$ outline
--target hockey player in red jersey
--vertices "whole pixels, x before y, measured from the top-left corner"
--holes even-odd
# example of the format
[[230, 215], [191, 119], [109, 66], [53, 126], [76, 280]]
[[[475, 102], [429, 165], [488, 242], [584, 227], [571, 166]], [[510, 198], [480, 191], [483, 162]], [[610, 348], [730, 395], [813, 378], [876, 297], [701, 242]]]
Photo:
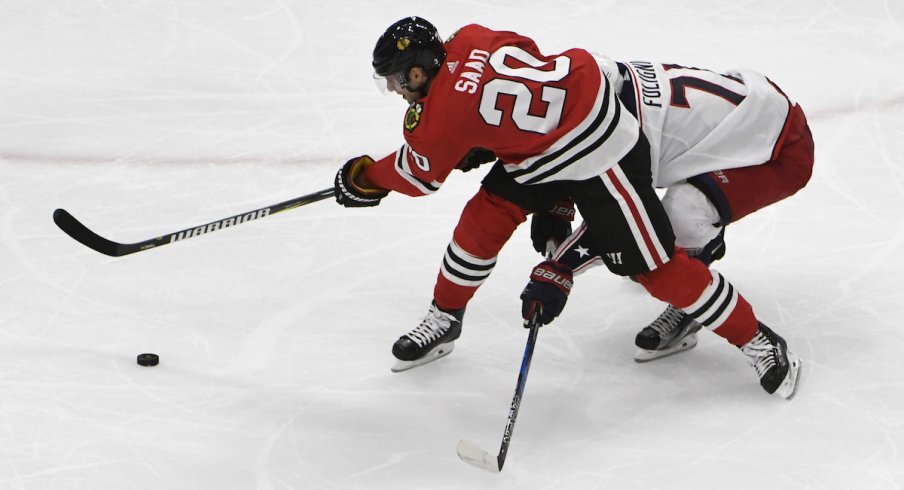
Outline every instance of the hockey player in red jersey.
[[[436, 192], [450, 172], [476, 151], [490, 151], [499, 159], [468, 206], [445, 257], [437, 289], [444, 278], [454, 278], [449, 284], [471, 290], [459, 295], [459, 305], [435, 301], [419, 326], [398, 340], [392, 350], [404, 369], [447, 355], [461, 330], [464, 307], [474, 288], [491, 272], [497, 252], [529, 212], [543, 213], [564, 199], [574, 203], [585, 221], [574, 237], [586, 240], [615, 274], [635, 276], [651, 294], [687, 314], [737, 346], [752, 359], [764, 390], [787, 398], [793, 395], [800, 363], [781, 338], [756, 319], [749, 305], [723, 277], [675, 246], [669, 219], [652, 186], [651, 148], [636, 119], [616, 96], [616, 88], [603, 73], [598, 60], [584, 50], [574, 49], [552, 56], [543, 55], [532, 40], [514, 33], [494, 31], [475, 25], [466, 26], [443, 45], [433, 25], [415, 16], [392, 25], [376, 43], [373, 66], [390, 91], [399, 92], [411, 105], [403, 123], [406, 142], [397, 152], [376, 162], [366, 156], [350, 159], [336, 175], [336, 201], [347, 206], [375, 206], [392, 190], [415, 196]], [[556, 259], [536, 265], [522, 296], [524, 318], [541, 305], [543, 323], [550, 323], [562, 310], [572, 283], [573, 269], [566, 259], [573, 240], [557, 250]], [[466, 223], [485, 210], [491, 218]], [[458, 230], [471, 228], [460, 237]]]

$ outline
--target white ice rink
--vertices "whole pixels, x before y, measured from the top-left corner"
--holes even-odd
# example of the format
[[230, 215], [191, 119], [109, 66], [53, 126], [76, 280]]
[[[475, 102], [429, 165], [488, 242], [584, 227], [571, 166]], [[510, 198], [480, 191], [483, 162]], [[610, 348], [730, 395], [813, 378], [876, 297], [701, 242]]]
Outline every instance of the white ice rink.
[[[575, 2], [567, 1], [454, 2], [94, 0], [0, 0], [0, 490], [77, 489], [825, 489], [904, 489], [904, 0], [872, 0]], [[400, 375], [391, 373], [391, 344], [426, 313], [439, 264], [460, 210], [483, 175], [454, 173], [438, 194], [417, 200], [394, 194], [375, 209], [347, 210], [328, 200], [207, 236], [117, 259], [98, 254], [65, 236], [50, 219], [55, 208], [65, 208], [101, 234], [121, 242], [139, 241], [330, 187], [335, 171], [347, 158], [367, 153], [379, 158], [400, 146], [404, 102], [374, 89], [369, 63], [374, 41], [390, 23], [412, 13], [431, 19], [445, 36], [470, 21], [531, 35], [547, 53], [580, 46], [621, 59], [647, 59], [722, 70], [744, 66], [764, 72], [805, 108], [816, 140], [816, 168], [807, 189], [728, 228], [728, 257], [715, 265], [745, 294], [761, 319], [783, 335], [805, 364], [798, 396], [790, 402], [764, 394], [743, 355], [709, 332], [691, 352], [643, 365], [632, 361], [634, 334], [663, 309], [638, 286], [598, 268], [579, 277], [564, 314], [541, 333], [506, 466], [498, 476], [467, 466], [457, 459], [454, 445], [463, 437], [497, 451], [526, 338], [517, 297], [537, 261], [524, 226], [503, 251], [494, 274], [472, 301], [454, 354], [438, 362]], [[159, 367], [139, 367], [134, 358], [143, 351], [160, 354]]]

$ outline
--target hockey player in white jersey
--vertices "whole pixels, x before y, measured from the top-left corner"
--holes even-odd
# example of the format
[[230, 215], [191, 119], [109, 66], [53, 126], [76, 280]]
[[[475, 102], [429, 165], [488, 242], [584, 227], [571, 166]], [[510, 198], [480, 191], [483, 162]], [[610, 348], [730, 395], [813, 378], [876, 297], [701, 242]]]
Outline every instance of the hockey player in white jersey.
[[[620, 91], [620, 98], [641, 123], [642, 129], [650, 142], [654, 181], [657, 187], [668, 189], [662, 201], [676, 234], [676, 245], [685, 249], [689, 255], [708, 265], [725, 255], [724, 227], [759, 209], [793, 194], [806, 185], [812, 172], [814, 145], [803, 111], [766, 77], [753, 71], [741, 70], [721, 74], [695, 68], [639, 61], [619, 63], [600, 57], [608, 77]], [[719, 313], [703, 305], [679, 308], [669, 304], [662, 314], [636, 336], [635, 361], [645, 362], [689, 349], [696, 345], [703, 310], [711, 317]], [[800, 367], [800, 359], [787, 349], [785, 340], [761, 324], [760, 329], [752, 339], [739, 346], [763, 381], [763, 373], [786, 358], [789, 373], [776, 391], [787, 399], [794, 394]], [[583, 228], [566, 238], [570, 227], [555, 216], [534, 214], [531, 236], [535, 244], [552, 236], [567, 241], [558, 251], [577, 273], [602, 262], [602, 251], [594, 250], [591, 240], [582, 240]], [[706, 327], [718, 333], [719, 324], [706, 320]], [[722, 277], [714, 272], [714, 285]]]
[[[676, 65], [637, 61], [618, 63], [600, 56], [600, 61], [629, 110], [637, 116], [650, 142], [654, 181], [658, 188], [668, 188], [663, 202], [676, 235], [676, 244], [708, 265], [725, 254], [724, 227], [765, 206], [789, 196], [805, 186], [811, 175], [814, 149], [811, 135], [801, 108], [789, 100], [782, 91], [762, 74], [748, 70], [731, 71], [724, 74]], [[701, 325], [686, 313], [669, 305], [661, 315], [637, 335], [635, 361], [644, 362], [693, 348]]]

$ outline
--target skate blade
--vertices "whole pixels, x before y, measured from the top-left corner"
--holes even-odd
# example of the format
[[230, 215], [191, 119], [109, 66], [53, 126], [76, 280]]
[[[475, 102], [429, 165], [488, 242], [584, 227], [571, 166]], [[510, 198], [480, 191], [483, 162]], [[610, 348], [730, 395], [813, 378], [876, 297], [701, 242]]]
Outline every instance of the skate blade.
[[775, 393], [787, 400], [792, 399], [796, 393], [797, 386], [800, 378], [802, 363], [797, 355], [789, 351], [787, 352], [789, 364], [789, 372]]
[[429, 363], [446, 356], [450, 354], [454, 348], [454, 341], [438, 345], [423, 357], [415, 360], [409, 361], [398, 360], [395, 365], [391, 368], [391, 372], [401, 372]]
[[684, 337], [680, 343], [666, 349], [652, 350], [637, 348], [634, 355], [634, 360], [639, 363], [647, 362], [691, 349], [697, 345], [697, 336], [695, 332]]

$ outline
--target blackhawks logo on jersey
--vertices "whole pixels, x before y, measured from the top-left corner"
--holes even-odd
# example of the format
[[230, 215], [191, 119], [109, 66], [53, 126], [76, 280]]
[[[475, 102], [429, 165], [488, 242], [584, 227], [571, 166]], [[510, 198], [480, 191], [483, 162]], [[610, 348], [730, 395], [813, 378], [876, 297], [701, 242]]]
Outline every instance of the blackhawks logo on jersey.
[[407, 131], [412, 132], [419, 124], [423, 107], [422, 103], [416, 103], [410, 106], [405, 116], [404, 122], [404, 126]]

